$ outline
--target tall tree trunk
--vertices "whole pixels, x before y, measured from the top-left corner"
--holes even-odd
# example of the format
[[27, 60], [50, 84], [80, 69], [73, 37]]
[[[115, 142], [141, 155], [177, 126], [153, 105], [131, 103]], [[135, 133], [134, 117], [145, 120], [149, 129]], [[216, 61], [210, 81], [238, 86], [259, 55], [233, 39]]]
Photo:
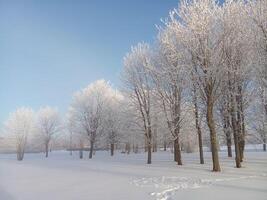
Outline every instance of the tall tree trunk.
[[244, 118], [243, 103], [242, 90], [242, 86], [240, 85], [238, 85], [237, 88], [236, 103], [236, 114], [237, 116], [236, 127], [238, 134], [238, 141], [240, 157], [240, 160], [242, 163], [243, 159], [243, 154], [245, 146], [245, 127]]
[[263, 151], [266, 151], [266, 138], [264, 138], [263, 141]]
[[45, 146], [46, 157], [48, 157], [48, 152], [49, 142], [47, 142], [46, 141]]
[[177, 162], [177, 143], [176, 145], [177, 141], [175, 139], [173, 142], [174, 158], [174, 161]]
[[146, 153], [148, 150], [147, 143], [148, 145], [147, 137], [145, 135], [145, 142], [144, 149]]
[[19, 146], [18, 148], [17, 146], [17, 159], [18, 161], [22, 161], [24, 157], [24, 152], [23, 147]]
[[230, 125], [229, 107], [229, 103], [227, 101], [226, 105], [227, 103], [227, 108], [224, 108], [223, 113], [223, 122], [224, 132], [226, 137], [226, 141], [227, 147], [228, 157], [232, 157], [232, 147], [231, 147], [232, 145]]
[[151, 144], [148, 144], [147, 149], [148, 156], [147, 159], [147, 164], [151, 164], [152, 162], [152, 151]]
[[90, 142], [90, 146], [89, 159], [92, 159], [94, 147], [94, 143], [91, 139]]
[[195, 87], [194, 85], [193, 92], [194, 97], [193, 95], [194, 106], [195, 110], [194, 108], [195, 118], [195, 124], [198, 136], [199, 151], [200, 157], [200, 164], [204, 164], [203, 148], [202, 137], [202, 133], [200, 125], [199, 116], [197, 100], [197, 96]]
[[175, 147], [176, 153], [176, 161], [178, 165], [182, 165], [181, 150], [180, 145], [179, 138], [178, 136], [175, 140], [175, 144], [176, 148]]
[[147, 160], [147, 164], [151, 164], [152, 162], [152, 132], [151, 128], [150, 123], [148, 123], [147, 132], [147, 136], [146, 134], [147, 140], [147, 151], [148, 155]]
[[200, 160], [200, 164], [204, 164], [204, 160], [203, 149], [202, 137], [202, 133], [200, 127], [198, 127], [198, 136], [199, 148]]
[[110, 151], [112, 157], [114, 154], [114, 143], [111, 143], [110, 146]]
[[163, 143], [164, 147], [164, 151], [168, 150], [167, 149], [167, 143], [165, 139], [164, 141], [164, 145]]
[[213, 100], [211, 95], [210, 93], [207, 97], [207, 114], [206, 112], [207, 121], [210, 132], [211, 151], [212, 152], [213, 170], [214, 171], [216, 172], [221, 171], [219, 161], [218, 151], [217, 140], [216, 132], [215, 127], [213, 116]]
[[83, 159], [83, 150], [81, 148], [79, 151], [79, 158], [82, 159]]
[[235, 156], [236, 166], [237, 168], [241, 168], [240, 149], [239, 146], [239, 139], [237, 127], [236, 113], [235, 110], [235, 101], [233, 97], [233, 94], [231, 94], [231, 117], [233, 133], [234, 137], [235, 151]]
[[175, 139], [174, 142], [175, 161], [176, 161], [178, 165], [182, 165], [181, 151], [180, 140], [179, 142], [180, 132], [180, 124], [181, 106], [181, 92], [177, 86], [174, 86], [174, 90], [173, 88], [174, 94], [174, 108], [173, 112], [174, 118], [173, 123]]

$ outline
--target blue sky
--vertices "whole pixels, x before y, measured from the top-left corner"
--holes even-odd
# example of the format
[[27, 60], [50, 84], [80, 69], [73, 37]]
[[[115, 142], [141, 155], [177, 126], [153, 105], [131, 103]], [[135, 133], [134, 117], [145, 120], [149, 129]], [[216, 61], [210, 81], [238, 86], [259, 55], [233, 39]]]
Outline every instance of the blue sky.
[[122, 66], [122, 58], [131, 46], [141, 41], [152, 42], [157, 32], [155, 24], [161, 24], [160, 19], [167, 17], [168, 11], [178, 5], [178, 0], [55, 0], [0, 0], [0, 124], [6, 119], [9, 113], [21, 106], [27, 106], [37, 109], [41, 106], [49, 105], [58, 108], [63, 114], [71, 101], [74, 92], [101, 78], [108, 80], [117, 88], [120, 84], [119, 76]]

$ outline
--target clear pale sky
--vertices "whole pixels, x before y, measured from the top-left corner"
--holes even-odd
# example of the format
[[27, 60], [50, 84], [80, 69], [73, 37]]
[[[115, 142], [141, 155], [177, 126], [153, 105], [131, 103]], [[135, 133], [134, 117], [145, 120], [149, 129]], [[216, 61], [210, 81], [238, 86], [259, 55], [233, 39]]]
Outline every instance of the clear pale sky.
[[169, 10], [178, 6], [178, 0], [0, 0], [0, 127], [10, 112], [21, 106], [29, 106], [36, 110], [41, 106], [49, 105], [58, 108], [63, 114], [71, 101], [73, 93], [98, 79], [107, 79], [116, 87], [120, 86], [119, 74], [122, 67], [122, 58], [132, 45], [142, 41], [152, 42], [157, 32], [155, 24], [161, 24], [160, 19], [167, 17]]

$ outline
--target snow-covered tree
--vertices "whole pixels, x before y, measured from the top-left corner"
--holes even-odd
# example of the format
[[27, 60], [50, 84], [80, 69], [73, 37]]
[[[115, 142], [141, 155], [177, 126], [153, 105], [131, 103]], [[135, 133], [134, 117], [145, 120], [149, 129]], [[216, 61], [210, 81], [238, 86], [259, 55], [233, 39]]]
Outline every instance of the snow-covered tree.
[[71, 117], [75, 124], [77, 131], [85, 135], [88, 140], [90, 148], [89, 158], [92, 158], [95, 144], [97, 139], [103, 134], [103, 125], [105, 117], [105, 108], [107, 107], [109, 99], [113, 96], [113, 91], [110, 85], [104, 80], [97, 80], [97, 81], [89, 85], [85, 88], [75, 94], [73, 100], [69, 109], [69, 114], [73, 117]]
[[34, 113], [32, 109], [23, 107], [18, 109], [15, 112], [11, 113], [8, 119], [5, 123], [5, 131], [8, 137], [12, 138], [15, 144], [17, 155], [17, 160], [21, 161], [22, 159], [23, 161], [25, 149], [28, 141], [29, 136], [33, 133], [34, 123]]
[[[266, 21], [267, 15], [267, 4], [265, 0], [259, 0], [255, 1], [251, 0], [248, 3], [247, 13], [251, 23], [249, 25], [247, 30], [250, 30], [251, 36], [250, 40], [252, 40], [254, 45], [249, 48], [253, 48], [254, 52], [254, 67], [255, 75], [257, 83], [256, 87], [260, 95], [262, 106], [261, 106], [264, 111], [263, 120], [262, 126], [263, 130], [261, 135], [265, 136], [263, 141], [266, 151], [266, 147], [267, 123], [267, 25]], [[262, 121], [262, 119], [259, 120]], [[262, 128], [257, 128], [260, 129]]]
[[104, 129], [106, 140], [109, 146], [110, 146], [110, 152], [112, 157], [114, 154], [115, 146], [119, 143], [121, 136], [122, 132], [121, 132], [123, 124], [122, 124], [124, 120], [123, 121], [122, 114], [123, 98], [122, 94], [119, 91], [113, 90], [107, 103], [107, 106], [105, 107], [104, 122]]
[[62, 126], [59, 114], [57, 110], [48, 106], [38, 109], [40, 110], [37, 113], [36, 126], [37, 136], [40, 140], [43, 145], [44, 145], [45, 149], [46, 157], [48, 157], [49, 148], [51, 144], [51, 142], [59, 132], [62, 128]]
[[221, 8], [214, 0], [199, 0], [191, 1], [185, 0], [180, 3], [179, 9], [170, 13], [170, 19], [166, 23], [166, 27], [172, 30], [174, 37], [178, 37], [178, 42], [179, 40], [186, 51], [184, 59], [185, 63], [187, 66], [188, 72], [193, 73], [197, 88], [206, 106], [206, 116], [207, 122], [210, 132], [210, 137], [213, 165], [213, 171], [220, 171], [216, 130], [213, 111], [214, 105], [219, 96], [219, 92], [218, 88], [223, 77], [221, 66], [222, 60], [220, 57], [221, 53], [221, 43], [224, 33], [220, 31], [220, 27], [219, 23], [221, 14]]
[[152, 150], [152, 123], [151, 108], [152, 84], [152, 80], [149, 71], [150, 56], [151, 51], [148, 44], [144, 43], [140, 43], [136, 46], [131, 48], [131, 52], [127, 54], [124, 58], [124, 67], [122, 75], [124, 83], [126, 94], [129, 99], [131, 106], [137, 110], [139, 117], [139, 119], [142, 123], [142, 128], [144, 132], [148, 155], [147, 160], [147, 164], [151, 164]]

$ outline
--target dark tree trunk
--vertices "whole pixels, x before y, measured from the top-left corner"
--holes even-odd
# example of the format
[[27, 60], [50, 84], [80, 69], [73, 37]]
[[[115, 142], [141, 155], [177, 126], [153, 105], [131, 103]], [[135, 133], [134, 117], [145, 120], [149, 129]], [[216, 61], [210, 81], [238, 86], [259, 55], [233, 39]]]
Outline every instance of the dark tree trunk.
[[148, 142], [146, 136], [145, 137], [145, 142], [144, 149], [146, 153], [148, 151], [148, 147], [147, 146]]
[[238, 135], [236, 115], [235, 108], [235, 101], [232, 93], [231, 95], [231, 118], [233, 133], [234, 137], [235, 151], [235, 156], [236, 166], [237, 168], [241, 168], [240, 149], [239, 146], [239, 137]]
[[151, 125], [149, 122], [148, 124], [146, 136], [147, 146], [147, 154], [148, 152], [147, 159], [147, 164], [151, 164], [152, 162], [152, 134]]
[[216, 172], [221, 171], [219, 161], [218, 151], [217, 140], [216, 132], [215, 127], [213, 116], [213, 100], [211, 95], [210, 93], [207, 97], [207, 114], [206, 112], [207, 121], [210, 132], [210, 137], [211, 149], [212, 155], [213, 167], [213, 171]]
[[198, 138], [199, 149], [200, 159], [200, 164], [204, 164], [203, 148], [202, 137], [202, 133], [200, 125], [199, 116], [197, 100], [197, 96], [195, 87], [193, 89], [193, 95], [194, 103], [195, 111], [194, 109], [195, 115], [195, 125], [197, 130]]
[[266, 138], [264, 138], [263, 141], [263, 151], [266, 151]]
[[130, 149], [131, 151], [130, 145], [129, 141], [128, 143], [127, 141], [126, 148], [126, 153], [129, 154], [130, 154]]
[[115, 155], [114, 154], [114, 143], [111, 143], [110, 146], [111, 147], [110, 150], [111, 156]]
[[176, 141], [175, 139], [173, 143], [174, 155], [174, 161], [177, 162], [177, 148]]
[[179, 138], [175, 139], [177, 140], [176, 145], [177, 146], [176, 148], [177, 154], [176, 152], [177, 158], [177, 163], [178, 165], [182, 165], [181, 150], [180, 145]]
[[181, 153], [181, 149], [179, 139], [179, 137], [177, 137], [174, 141], [174, 155], [175, 163], [176, 161], [178, 165], [182, 165]]
[[180, 110], [181, 102], [181, 92], [178, 87], [175, 87], [173, 91], [174, 91], [175, 100], [174, 107], [174, 113], [173, 113], [175, 117], [173, 121], [174, 133], [175, 137], [174, 144], [174, 151], [175, 161], [176, 161], [178, 165], [182, 165], [181, 151], [180, 140], [179, 142], [180, 132], [180, 122], [181, 108]]
[[229, 107], [228, 105], [226, 110], [224, 110], [223, 118], [225, 119], [223, 120], [224, 126], [224, 132], [226, 136], [226, 140], [227, 146], [228, 157], [232, 157], [232, 147], [231, 149], [232, 142], [231, 138], [230, 123], [229, 111]]
[[200, 127], [198, 127], [198, 136], [199, 148], [200, 160], [200, 164], [204, 164], [204, 159], [203, 150], [202, 137], [202, 133]]
[[79, 152], [79, 158], [82, 159], [83, 159], [83, 150], [80, 149]]
[[134, 149], [134, 153], [138, 153], [138, 144], [136, 144]]
[[91, 139], [90, 144], [90, 146], [89, 159], [92, 159], [94, 148], [94, 143]]
[[241, 123], [240, 124], [241, 131], [240, 144], [240, 153], [241, 161], [243, 161], [244, 157], [245, 141], [245, 123], [244, 106], [242, 92], [242, 87], [239, 88], [240, 102], [239, 100], [240, 116], [241, 114], [240, 119]]
[[165, 139], [164, 141], [164, 145], [163, 143], [164, 147], [164, 151], [168, 150], [167, 149], [167, 143]]
[[46, 141], [45, 146], [46, 157], [48, 157], [48, 149], [49, 143], [47, 142]]
[[237, 105], [236, 117], [237, 115], [236, 126], [237, 136], [238, 144], [240, 159], [239, 157], [240, 161], [240, 162], [244, 161], [242, 159], [242, 148], [243, 142], [241, 130], [241, 114], [239, 108], [240, 110], [239, 106], [240, 107], [239, 103], [237, 100], [238, 107]]
[[22, 161], [24, 157], [24, 149], [23, 151], [22, 147], [19, 147], [17, 150], [17, 159], [18, 161]]
[[148, 144], [147, 147], [147, 151], [148, 155], [147, 160], [147, 164], [151, 164], [152, 162], [152, 151], [151, 144]]

